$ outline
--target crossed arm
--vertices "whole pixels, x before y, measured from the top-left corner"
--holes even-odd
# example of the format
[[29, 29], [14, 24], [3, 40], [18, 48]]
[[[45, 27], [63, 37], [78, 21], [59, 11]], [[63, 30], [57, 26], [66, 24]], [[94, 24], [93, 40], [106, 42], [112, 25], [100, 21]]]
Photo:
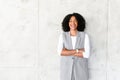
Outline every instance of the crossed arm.
[[80, 49], [79, 48], [77, 53], [76, 50], [69, 50], [65, 48], [63, 50], [62, 48], [61, 55], [62, 56], [74, 56], [83, 58], [83, 52], [85, 51], [84, 48]]

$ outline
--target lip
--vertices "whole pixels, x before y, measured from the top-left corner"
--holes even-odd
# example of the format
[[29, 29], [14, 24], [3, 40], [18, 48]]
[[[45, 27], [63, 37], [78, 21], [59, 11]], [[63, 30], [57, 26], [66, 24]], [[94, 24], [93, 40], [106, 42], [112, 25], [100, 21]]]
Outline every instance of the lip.
[[76, 29], [76, 26], [70, 26], [71, 29]]
[[76, 27], [76, 25], [70, 25], [70, 27]]

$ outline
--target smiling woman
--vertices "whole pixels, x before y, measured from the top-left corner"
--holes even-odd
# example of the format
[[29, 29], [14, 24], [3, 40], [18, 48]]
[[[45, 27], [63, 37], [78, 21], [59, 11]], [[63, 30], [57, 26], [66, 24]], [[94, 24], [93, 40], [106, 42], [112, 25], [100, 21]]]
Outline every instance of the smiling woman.
[[69, 24], [70, 29], [72, 30], [76, 30], [76, 29], [78, 25], [78, 23], [75, 17], [76, 16], [72, 16], [70, 19]]
[[87, 59], [89, 58], [90, 52], [89, 39], [87, 33], [84, 32], [85, 26], [85, 20], [81, 15], [77, 13], [72, 13], [74, 14], [68, 14], [63, 20], [62, 24], [62, 28], [64, 32], [60, 35], [58, 46], [58, 52], [61, 56], [60, 71], [60, 80], [88, 80], [88, 66], [87, 66], [88, 64]]

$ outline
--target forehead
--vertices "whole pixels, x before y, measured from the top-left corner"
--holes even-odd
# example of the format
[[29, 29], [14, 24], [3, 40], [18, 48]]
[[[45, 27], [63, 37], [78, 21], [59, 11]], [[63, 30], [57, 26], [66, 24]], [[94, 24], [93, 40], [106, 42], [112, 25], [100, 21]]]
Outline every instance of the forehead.
[[75, 16], [71, 16], [70, 20], [76, 20], [76, 17]]

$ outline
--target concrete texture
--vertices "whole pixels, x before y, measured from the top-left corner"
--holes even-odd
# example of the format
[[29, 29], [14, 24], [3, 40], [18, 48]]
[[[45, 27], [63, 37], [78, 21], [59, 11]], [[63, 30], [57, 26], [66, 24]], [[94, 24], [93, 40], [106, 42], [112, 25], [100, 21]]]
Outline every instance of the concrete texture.
[[87, 22], [86, 31], [88, 34], [90, 38], [91, 46], [91, 55], [89, 59], [89, 68], [90, 76], [89, 80], [119, 80], [120, 78], [120, 71], [119, 66], [120, 68], [120, 61], [119, 63], [120, 57], [120, 48], [119, 50], [120, 45], [119, 41], [120, 41], [119, 23], [120, 11], [120, 1], [118, 0], [64, 0], [0, 0], [0, 80], [59, 80], [59, 61], [60, 57], [57, 52], [57, 45], [59, 36], [62, 31], [61, 28], [61, 23], [65, 15], [69, 14], [70, 13], [77, 12], [83, 15], [85, 18]]

